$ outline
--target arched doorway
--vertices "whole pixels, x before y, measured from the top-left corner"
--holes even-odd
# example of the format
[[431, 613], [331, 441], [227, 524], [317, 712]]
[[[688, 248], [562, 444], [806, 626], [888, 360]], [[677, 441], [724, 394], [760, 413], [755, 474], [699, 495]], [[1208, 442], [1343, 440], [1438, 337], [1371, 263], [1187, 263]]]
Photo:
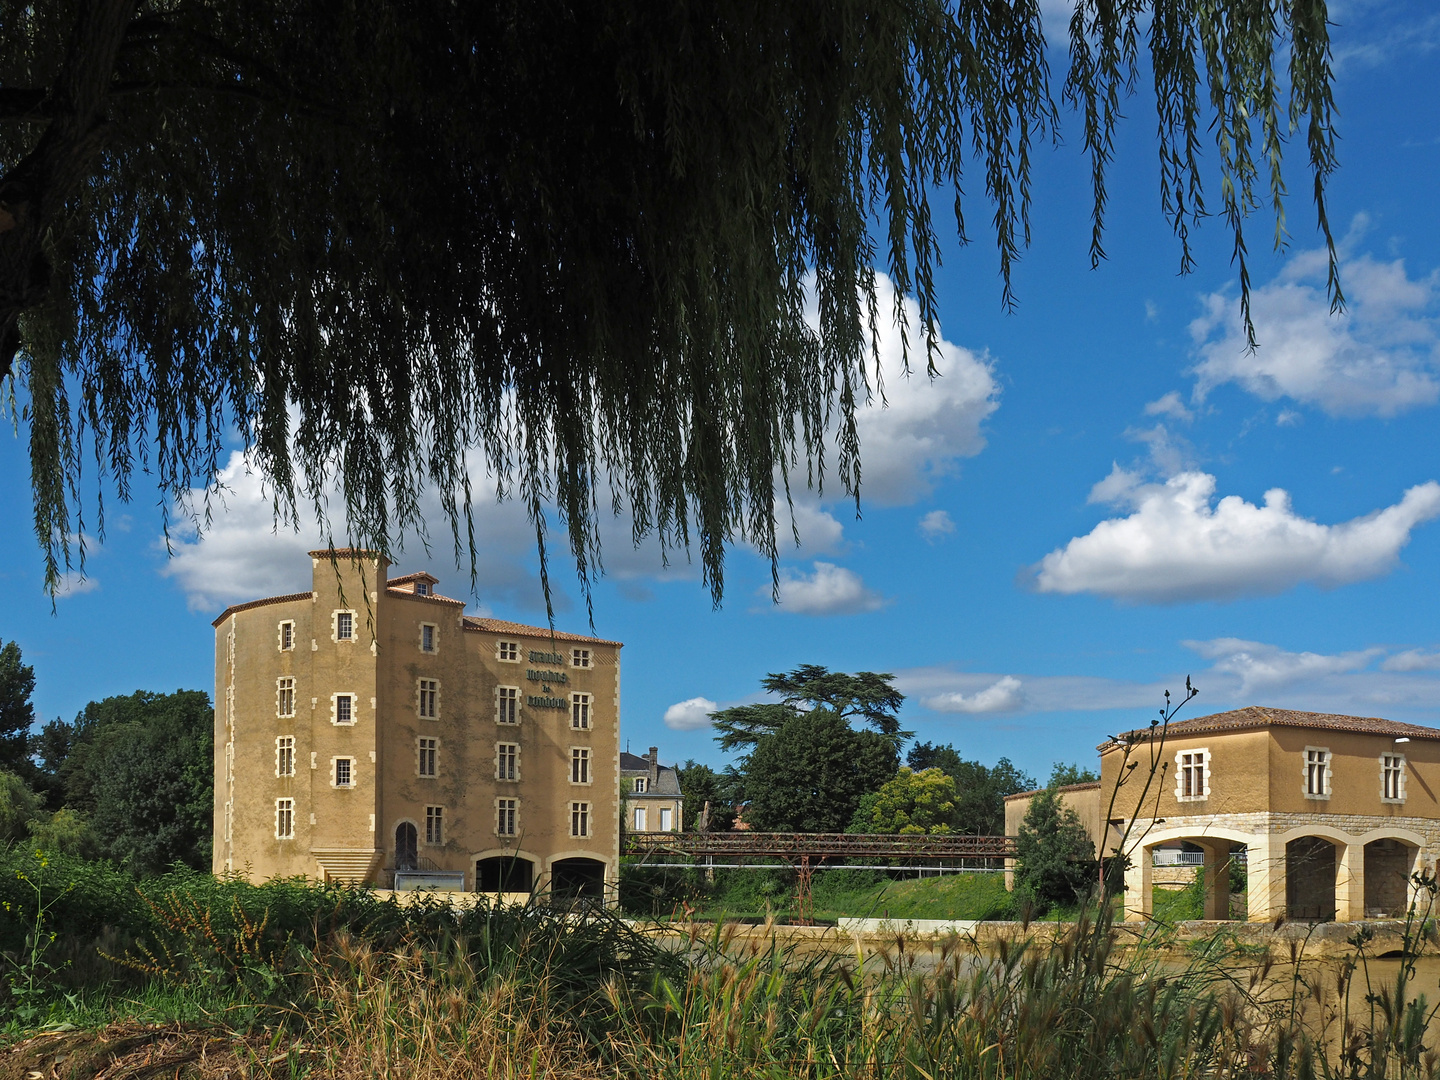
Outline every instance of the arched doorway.
[[1319, 836], [1303, 836], [1286, 843], [1286, 905], [1288, 918], [1307, 921], [1333, 920], [1336, 916], [1337, 849], [1334, 843]]
[[558, 899], [578, 899], [603, 901], [606, 863], [598, 860], [579, 857], [558, 860], [551, 866], [551, 893]]
[[1409, 904], [1408, 888], [1413, 849], [1401, 841], [1393, 838], [1385, 838], [1367, 843], [1364, 848], [1364, 918], [1396, 918], [1404, 916]]
[[528, 893], [532, 891], [534, 879], [534, 865], [531, 860], [515, 856], [497, 856], [476, 860], [476, 888], [479, 893]]
[[402, 822], [397, 826], [395, 836], [395, 870], [400, 872], [415, 871], [418, 867], [418, 839], [416, 826], [409, 822]]

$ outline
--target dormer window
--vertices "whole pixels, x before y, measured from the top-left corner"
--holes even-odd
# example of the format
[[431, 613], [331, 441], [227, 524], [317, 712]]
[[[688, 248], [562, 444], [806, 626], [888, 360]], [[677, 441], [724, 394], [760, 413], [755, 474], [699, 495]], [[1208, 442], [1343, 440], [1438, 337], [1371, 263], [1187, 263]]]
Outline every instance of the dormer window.
[[647, 789], [647, 778], [640, 777], [642, 778], [635, 778], [634, 781], [633, 792], [637, 794], [645, 793]]
[[421, 596], [431, 596], [429, 583], [422, 580], [416, 580], [414, 590], [415, 594]]

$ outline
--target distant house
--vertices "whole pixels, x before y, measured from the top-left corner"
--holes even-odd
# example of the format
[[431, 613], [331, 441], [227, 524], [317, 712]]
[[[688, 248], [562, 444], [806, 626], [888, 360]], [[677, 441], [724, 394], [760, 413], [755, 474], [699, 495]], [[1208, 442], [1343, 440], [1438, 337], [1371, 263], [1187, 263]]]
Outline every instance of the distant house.
[[620, 753], [621, 787], [625, 805], [625, 823], [628, 830], [634, 832], [677, 832], [683, 829], [683, 800], [677, 771], [674, 767], [658, 764], [658, 747], [652, 746], [644, 757], [625, 752]]
[[[1278, 918], [1359, 920], [1404, 915], [1413, 896], [1412, 873], [1434, 869], [1440, 853], [1440, 729], [1382, 719], [1250, 706], [1168, 725], [1162, 746], [1159, 729], [1134, 730], [1100, 745], [1101, 783], [1063, 790], [1062, 801], [1074, 808], [1106, 857], [1112, 854], [1124, 834], [1126, 918], [1141, 919], [1151, 914], [1153, 887], [1180, 867], [1204, 868], [1206, 919], [1225, 919], [1230, 911], [1230, 863], [1246, 864], [1246, 919], [1260, 923]], [[1007, 834], [1016, 835], [1031, 793], [1007, 799]]]

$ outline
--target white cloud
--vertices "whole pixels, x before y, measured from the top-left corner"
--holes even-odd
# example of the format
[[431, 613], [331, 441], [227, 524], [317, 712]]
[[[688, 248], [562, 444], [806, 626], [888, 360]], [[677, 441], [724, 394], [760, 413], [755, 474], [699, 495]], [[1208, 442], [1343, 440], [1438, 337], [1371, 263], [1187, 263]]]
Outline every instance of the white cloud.
[[[815, 561], [810, 575], [785, 568], [781, 570], [778, 609], [783, 612], [810, 615], [839, 615], [873, 611], [883, 606], [885, 599], [865, 586], [861, 577], [848, 569], [824, 561]], [[770, 599], [770, 588], [761, 588], [756, 595]]]
[[895, 292], [887, 276], [877, 273], [877, 300], [880, 312], [878, 349], [884, 401], [878, 391], [858, 407], [856, 419], [862, 466], [862, 499], [873, 505], [894, 506], [911, 504], [929, 493], [937, 481], [957, 472], [960, 459], [978, 454], [986, 446], [981, 424], [998, 408], [999, 389], [990, 359], [941, 338], [935, 360], [938, 378], [927, 378], [923, 327], [916, 301], [906, 296], [902, 304], [904, 334], [910, 343], [913, 374], [903, 376], [902, 323], [889, 317], [894, 310]]
[[[176, 581], [186, 594], [189, 608], [195, 611], [217, 611], [231, 603], [310, 589], [312, 577], [308, 551], [324, 544], [321, 530], [303, 506], [300, 531], [275, 522], [271, 498], [258, 473], [248, 469], [242, 454], [234, 452], [218, 478], [224, 490], [212, 499], [213, 519], [201, 534], [182, 532], [172, 538], [173, 555], [159, 573]], [[530, 610], [543, 610], [543, 595], [536, 575], [527, 567], [534, 550], [534, 532], [520, 504], [483, 502], [475, 507], [478, 597], [506, 601]], [[452, 554], [447, 523], [429, 555], [417, 538], [409, 537], [407, 549], [393, 552], [396, 572], [427, 569], [441, 579], [441, 592], [462, 598], [470, 593], [468, 561], [461, 570], [439, 553]], [[570, 600], [552, 584], [552, 596], [557, 610], [567, 610]], [[428, 495], [429, 521], [444, 522], [438, 502]], [[202, 504], [205, 492], [195, 489], [189, 498], [196, 507]], [[633, 550], [626, 535], [621, 551]]]
[[1147, 403], [1144, 407], [1144, 413], [1149, 416], [1168, 416], [1183, 422], [1190, 422], [1194, 416], [1193, 412], [1183, 404], [1178, 391], [1171, 390], [1157, 400]]
[[1101, 594], [1128, 601], [1157, 603], [1225, 599], [1280, 592], [1302, 582], [1331, 587], [1377, 576], [1393, 568], [1414, 527], [1440, 515], [1440, 485], [1432, 481], [1410, 488], [1398, 504], [1335, 526], [1318, 524], [1294, 514], [1288, 493], [1278, 487], [1266, 492], [1263, 507], [1229, 495], [1212, 506], [1217, 481], [1211, 474], [1185, 471], [1162, 484], [1141, 485], [1113, 492], [1135, 508], [1129, 516], [1102, 521], [1090, 532], [1049, 553], [1035, 568], [1035, 586], [1041, 592]]
[[1089, 504], [1115, 505], [1130, 505], [1136, 491], [1143, 485], [1144, 477], [1140, 471], [1127, 470], [1116, 462], [1112, 462], [1112, 470], [1107, 476], [1092, 487], [1087, 500]]
[[695, 697], [684, 701], [673, 704], [666, 709], [663, 719], [667, 727], [679, 731], [689, 731], [702, 729], [710, 725], [710, 714], [718, 710], [717, 702], [703, 697]]
[[984, 689], [969, 695], [958, 692], [951, 692], [922, 699], [922, 704], [935, 711], [950, 713], [981, 714], [1018, 711], [1024, 705], [1025, 697], [1022, 684], [1019, 679], [1006, 675]]
[[944, 537], [955, 533], [957, 526], [945, 510], [933, 510], [923, 516], [918, 523], [918, 529], [923, 537], [932, 544]]
[[1426, 652], [1420, 649], [1411, 649], [1387, 658], [1381, 665], [1382, 670], [1392, 672], [1406, 672], [1440, 670], [1440, 651]]
[[1385, 650], [1376, 647], [1337, 654], [1288, 651], [1274, 645], [1234, 638], [1220, 638], [1207, 641], [1183, 641], [1184, 645], [1203, 657], [1214, 661], [1211, 671], [1237, 676], [1239, 680], [1238, 695], [1247, 697], [1257, 693], [1285, 688], [1301, 682], [1312, 682], [1320, 677], [1362, 670]]
[[[1334, 416], [1390, 416], [1440, 401], [1440, 339], [1437, 335], [1437, 317], [1440, 313], [1440, 272], [1412, 279], [1401, 260], [1380, 263], [1367, 255], [1343, 260], [1340, 273], [1347, 298], [1346, 311], [1332, 315], [1325, 287], [1326, 263], [1323, 251], [1297, 253], [1275, 280], [1251, 291], [1252, 315], [1259, 347], [1248, 349], [1237, 295], [1216, 293], [1204, 298], [1205, 312], [1190, 325], [1197, 352], [1195, 396], [1200, 401], [1214, 388], [1231, 381], [1265, 401], [1287, 399], [1314, 406]], [[1366, 227], [1361, 217], [1352, 236]]]
[[88, 576], [77, 570], [70, 570], [62, 573], [56, 587], [54, 595], [57, 600], [64, 599], [91, 592], [99, 588], [100, 582], [95, 576]]

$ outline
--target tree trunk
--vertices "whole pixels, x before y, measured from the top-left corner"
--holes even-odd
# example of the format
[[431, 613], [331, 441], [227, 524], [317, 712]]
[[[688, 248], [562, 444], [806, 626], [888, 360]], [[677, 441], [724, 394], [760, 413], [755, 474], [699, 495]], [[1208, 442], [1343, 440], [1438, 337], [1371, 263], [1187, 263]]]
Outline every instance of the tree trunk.
[[98, 157], [104, 138], [104, 106], [126, 30], [138, 5], [138, 0], [89, 0], [80, 7], [63, 64], [45, 98], [44, 109], [51, 120], [33, 149], [0, 179], [0, 378], [12, 373], [14, 358], [20, 346], [19, 320], [24, 311], [38, 303], [48, 291], [51, 274], [44, 250], [45, 232], [72, 197]]

